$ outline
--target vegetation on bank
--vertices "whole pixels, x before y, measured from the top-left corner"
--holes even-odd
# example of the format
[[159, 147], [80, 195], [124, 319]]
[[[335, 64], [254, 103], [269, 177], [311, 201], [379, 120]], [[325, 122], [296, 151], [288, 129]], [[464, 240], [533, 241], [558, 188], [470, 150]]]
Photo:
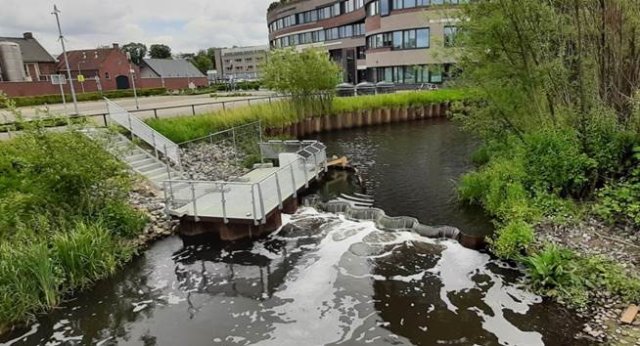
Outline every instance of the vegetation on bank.
[[56, 132], [46, 131], [36, 123], [30, 123], [24, 133], [12, 140], [0, 142], [0, 330], [57, 306], [68, 293], [85, 288], [96, 281], [108, 276], [133, 256], [135, 249], [130, 240], [141, 232], [147, 221], [146, 216], [129, 206], [128, 197], [131, 180], [126, 168], [98, 144], [77, 131]]
[[241, 125], [260, 120], [264, 127], [281, 127], [295, 122], [306, 117], [330, 116], [344, 112], [406, 106], [414, 106], [452, 101], [459, 101], [470, 97], [470, 93], [463, 90], [444, 90], [400, 93], [342, 98], [333, 98], [331, 109], [325, 113], [314, 107], [301, 111], [300, 107], [294, 106], [286, 101], [278, 101], [228, 109], [200, 115], [146, 120], [150, 126], [172, 140], [179, 143], [203, 137], [230, 127]]
[[[125, 90], [117, 90], [101, 92], [89, 92], [83, 93], [77, 92], [76, 95], [78, 101], [90, 101], [101, 100], [105, 97], [112, 99], [134, 97], [134, 93], [132, 89], [127, 89]], [[55, 95], [29, 96], [30, 97], [18, 97], [12, 98], [16, 107], [45, 105], [48, 104], [58, 104], [62, 103], [62, 97], [59, 93]], [[166, 88], [150, 88], [146, 89], [137, 89], [137, 95], [142, 97], [146, 96], [165, 95], [167, 92]], [[67, 102], [71, 102], [72, 98], [70, 94], [64, 96]], [[6, 108], [4, 104], [0, 103], [0, 108]]]
[[497, 256], [522, 262], [528, 269], [532, 285], [548, 295], [559, 297], [577, 305], [585, 305], [594, 292], [608, 291], [630, 301], [640, 300], [640, 278], [637, 272], [629, 272], [610, 260], [573, 251], [556, 244], [539, 244], [534, 227], [543, 220], [559, 223], [577, 222], [586, 217], [597, 217], [604, 221], [637, 230], [640, 226], [640, 76], [640, 62], [635, 44], [640, 38], [640, 4], [634, 1], [604, 2], [588, 5], [578, 1], [543, 2], [528, 0], [524, 1], [478, 1], [466, 6], [457, 43], [464, 46], [459, 61], [463, 72], [459, 83], [477, 91], [480, 102], [462, 107], [455, 117], [467, 130], [483, 139], [485, 144], [475, 156], [478, 169], [462, 178], [458, 187], [461, 200], [480, 205], [494, 217], [497, 229], [490, 245]]

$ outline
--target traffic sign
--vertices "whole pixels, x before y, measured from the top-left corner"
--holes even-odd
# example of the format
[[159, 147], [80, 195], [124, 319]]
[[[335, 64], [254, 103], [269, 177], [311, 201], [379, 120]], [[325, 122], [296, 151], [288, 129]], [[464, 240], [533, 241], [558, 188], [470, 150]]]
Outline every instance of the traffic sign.
[[84, 82], [85, 80], [85, 79], [84, 75], [80, 74], [78, 75], [77, 76], [77, 81], [80, 82]]

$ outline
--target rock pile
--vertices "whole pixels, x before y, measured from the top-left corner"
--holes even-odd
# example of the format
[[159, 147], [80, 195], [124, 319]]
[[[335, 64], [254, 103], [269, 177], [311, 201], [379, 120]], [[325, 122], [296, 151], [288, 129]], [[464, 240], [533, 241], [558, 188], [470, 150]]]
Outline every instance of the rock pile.
[[166, 215], [164, 209], [165, 205], [164, 200], [156, 189], [150, 186], [148, 182], [141, 179], [135, 183], [135, 188], [129, 194], [129, 199], [132, 206], [146, 214], [149, 218], [149, 222], [142, 233], [136, 241], [136, 245], [143, 246], [153, 241], [173, 234], [176, 229], [179, 222]]
[[191, 145], [183, 151], [182, 159], [182, 163], [185, 175], [192, 180], [203, 180], [210, 181], [225, 180], [232, 176], [241, 176], [250, 171], [241, 165], [246, 156], [241, 150], [236, 154], [233, 146], [225, 142], [213, 143], [203, 142]]

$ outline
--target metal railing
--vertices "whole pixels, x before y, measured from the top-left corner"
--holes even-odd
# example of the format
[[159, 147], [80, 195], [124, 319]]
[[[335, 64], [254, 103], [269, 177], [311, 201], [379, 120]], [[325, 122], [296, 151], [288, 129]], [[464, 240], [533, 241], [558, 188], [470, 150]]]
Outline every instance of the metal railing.
[[[308, 186], [309, 182], [327, 169], [326, 147], [320, 142], [314, 141], [312, 142], [305, 142], [307, 145], [293, 154], [296, 158], [256, 182], [228, 181], [219, 181], [215, 182], [184, 180], [170, 180], [163, 182], [163, 188], [165, 195], [165, 204], [168, 212], [187, 207], [187, 213], [194, 217], [196, 221], [202, 216], [215, 217], [222, 217], [226, 224], [231, 219], [252, 219], [255, 224], [266, 223], [267, 216], [275, 207], [281, 209], [285, 200], [292, 196], [297, 198], [297, 193], [300, 186]], [[204, 208], [198, 201], [204, 197], [216, 193], [220, 195], [218, 201], [220, 215], [205, 215], [201, 212]], [[263, 144], [269, 144], [276, 145], [281, 143], [272, 142]]]
[[109, 118], [116, 123], [129, 131], [133, 137], [137, 137], [153, 147], [156, 158], [160, 152], [167, 158], [179, 166], [181, 165], [180, 148], [178, 145], [161, 134], [136, 117], [131, 115], [128, 111], [117, 104], [105, 98], [107, 106]]

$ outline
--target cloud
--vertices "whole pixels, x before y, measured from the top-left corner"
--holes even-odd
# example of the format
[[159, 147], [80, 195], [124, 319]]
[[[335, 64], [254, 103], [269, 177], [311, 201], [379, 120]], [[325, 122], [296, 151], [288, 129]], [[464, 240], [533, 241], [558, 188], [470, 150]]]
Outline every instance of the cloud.
[[[162, 43], [171, 46], [173, 52], [191, 52], [211, 47], [258, 45], [268, 44], [268, 37], [266, 19], [266, 10], [271, 0], [73, 0], [56, 0], [58, 7], [61, 11], [61, 22], [68, 49], [88, 49], [113, 43], [141, 42], [147, 44]], [[0, 36], [12, 36], [19, 37], [23, 32], [32, 31], [41, 44], [55, 56], [61, 51], [57, 38], [58, 34], [55, 19], [51, 14], [54, 2], [50, 0], [2, 0], [2, 9], [0, 13]]]

